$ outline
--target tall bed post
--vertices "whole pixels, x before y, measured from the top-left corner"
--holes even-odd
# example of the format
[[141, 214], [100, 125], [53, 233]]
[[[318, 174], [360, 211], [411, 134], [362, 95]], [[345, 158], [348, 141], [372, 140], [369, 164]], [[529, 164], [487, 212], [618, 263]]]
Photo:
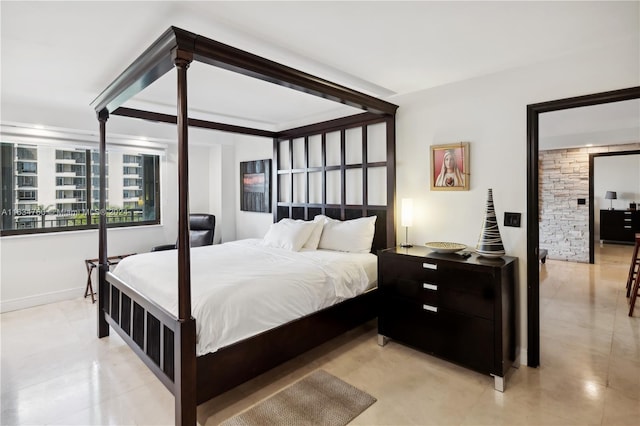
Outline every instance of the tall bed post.
[[278, 145], [280, 140], [276, 137], [274, 137], [272, 146], [273, 148], [273, 155], [272, 153], [273, 163], [271, 169], [271, 176], [272, 188], [275, 188], [271, 195], [271, 200], [273, 220], [274, 223], [278, 221], [278, 212], [279, 190], [280, 189], [279, 182], [279, 177], [278, 172], [280, 159]]
[[395, 114], [386, 118], [386, 126], [387, 152], [386, 156], [387, 160], [387, 206], [391, 206], [387, 214], [386, 235], [387, 244], [391, 244], [391, 246], [395, 246], [396, 243], [395, 220], [396, 190], [395, 185], [396, 178], [395, 157], [395, 147], [396, 143], [395, 132]]
[[174, 347], [177, 370], [175, 376], [175, 425], [195, 425], [197, 412], [196, 395], [196, 361], [195, 346], [196, 342], [195, 321], [191, 314], [190, 269], [189, 203], [188, 160], [188, 120], [187, 97], [187, 70], [193, 58], [192, 53], [176, 49], [172, 53], [173, 60], [177, 71], [177, 119], [178, 141], [178, 194], [179, 202], [178, 217], [179, 223], [178, 240], [178, 322], [177, 337], [179, 344]]
[[[106, 273], [109, 269], [107, 258], [107, 235], [106, 212], [106, 122], [109, 116], [107, 108], [101, 110], [98, 114], [100, 138], [99, 145], [100, 160], [99, 167], [100, 190], [99, 203], [99, 251], [98, 256], [99, 260], [98, 277], [98, 293], [97, 326], [97, 334], [99, 338], [105, 337], [109, 335], [109, 326], [105, 318], [105, 309], [108, 298], [108, 285], [106, 282]], [[91, 206], [87, 206], [90, 215]]]

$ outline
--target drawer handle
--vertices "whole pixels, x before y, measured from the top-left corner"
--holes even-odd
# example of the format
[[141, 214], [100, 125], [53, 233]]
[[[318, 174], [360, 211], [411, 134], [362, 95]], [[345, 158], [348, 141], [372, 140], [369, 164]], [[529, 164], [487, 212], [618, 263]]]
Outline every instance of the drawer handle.
[[423, 288], [425, 289], [437, 291], [438, 290], [438, 286], [434, 284], [424, 283], [423, 284]]
[[628, 211], [625, 211], [624, 214], [627, 215], [631, 215], [632, 213]]
[[626, 229], [630, 229], [633, 227], [631, 226], [626, 226], [625, 224], [624, 228]]
[[428, 269], [437, 270], [437, 264], [423, 263], [423, 268]]
[[626, 222], [630, 222], [633, 220], [630, 218], [624, 218], [624, 221]]
[[425, 304], [423, 304], [423, 309], [428, 311], [436, 313], [438, 310], [438, 308], [437, 307]]

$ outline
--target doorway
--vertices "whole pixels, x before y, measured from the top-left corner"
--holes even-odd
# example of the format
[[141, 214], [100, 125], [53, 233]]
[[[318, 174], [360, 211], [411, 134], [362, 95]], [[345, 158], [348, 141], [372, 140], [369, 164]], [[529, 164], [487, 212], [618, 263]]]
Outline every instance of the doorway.
[[563, 99], [528, 105], [527, 110], [527, 247], [527, 329], [528, 343], [527, 366], [537, 368], [540, 364], [540, 300], [539, 277], [539, 202], [538, 185], [539, 181], [538, 162], [539, 132], [539, 114], [546, 112], [557, 111], [566, 109], [628, 100], [640, 98], [640, 86], [630, 88], [577, 97]]
[[[603, 193], [604, 188], [596, 188], [596, 162], [598, 159], [603, 160], [607, 160], [611, 159], [616, 160], [620, 159], [622, 161], [617, 161], [614, 168], [624, 170], [624, 160], [627, 156], [631, 156], [627, 161], [635, 163], [626, 170], [637, 167], [637, 161], [635, 158], [640, 155], [640, 150], [621, 150], [621, 151], [594, 153], [589, 155], [589, 196], [590, 200], [589, 213], [590, 244], [589, 247], [589, 263], [595, 263], [596, 228], [595, 223], [597, 217], [600, 227], [602, 221], [599, 216], [600, 212], [595, 207], [594, 199], [596, 191]], [[619, 180], [625, 181], [627, 176], [622, 178], [614, 173], [608, 174], [609, 178], [614, 177], [613, 181], [614, 185], [610, 185], [612, 190], [614, 186], [618, 191], [613, 192], [616, 202], [620, 201], [633, 202], [636, 199], [628, 199], [624, 186]], [[628, 243], [632, 245], [633, 239], [631, 234], [631, 238]], [[613, 199], [611, 199], [611, 207], [613, 210]], [[620, 210], [619, 204], [616, 209]], [[615, 183], [616, 179], [619, 182]], [[625, 210], [624, 205], [622, 210]], [[600, 238], [601, 242], [604, 239]], [[617, 236], [612, 238], [618, 238]]]

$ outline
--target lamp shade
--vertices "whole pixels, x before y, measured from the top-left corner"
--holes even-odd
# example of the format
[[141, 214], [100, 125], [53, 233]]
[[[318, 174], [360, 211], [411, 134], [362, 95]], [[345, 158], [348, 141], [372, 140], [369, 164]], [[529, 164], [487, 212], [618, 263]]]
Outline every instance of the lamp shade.
[[406, 227], [411, 227], [413, 220], [413, 199], [409, 198], [403, 198], [401, 206], [401, 226]]
[[615, 191], [606, 191], [605, 198], [606, 199], [612, 200], [617, 199], [617, 192]]

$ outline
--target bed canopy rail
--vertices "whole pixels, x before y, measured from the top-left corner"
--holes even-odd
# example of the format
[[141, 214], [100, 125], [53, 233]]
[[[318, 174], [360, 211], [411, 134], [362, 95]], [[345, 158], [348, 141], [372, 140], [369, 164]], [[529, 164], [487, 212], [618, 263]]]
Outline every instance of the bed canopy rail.
[[[98, 337], [109, 336], [109, 325], [115, 329], [172, 392], [175, 398], [175, 424], [180, 425], [196, 425], [196, 404], [239, 383], [247, 378], [232, 377], [223, 384], [217, 383], [212, 365], [220, 366], [220, 374], [228, 374], [234, 363], [229, 354], [239, 346], [195, 359], [195, 320], [191, 314], [188, 185], [188, 126], [274, 138], [274, 142], [305, 133], [321, 132], [382, 122], [386, 123], [387, 155], [385, 165], [387, 173], [387, 206], [364, 206], [357, 215], [383, 214], [385, 225], [383, 235], [375, 237], [380, 248], [396, 242], [393, 212], [395, 197], [395, 113], [397, 106], [388, 102], [176, 27], [170, 27], [90, 103], [97, 115], [100, 129], [100, 212], [106, 212], [106, 122], [111, 114], [168, 123], [177, 124], [178, 156], [178, 317], [158, 312], [154, 303], [137, 294], [108, 271], [106, 219], [105, 213], [100, 215], [99, 242]], [[194, 60], [363, 110], [362, 114], [300, 128], [274, 132], [189, 118], [187, 111], [187, 69]], [[177, 72], [177, 116], [127, 108], [123, 104], [174, 68]], [[289, 335], [291, 328], [279, 328], [250, 340], [241, 353], [250, 353], [256, 344], [263, 348], [265, 339]], [[344, 317], [354, 310], [344, 306], [334, 314], [332, 309], [328, 315], [339, 317], [345, 324], [327, 331], [322, 338], [329, 338], [352, 324]], [[261, 365], [250, 374], [256, 375], [283, 360], [276, 357], [265, 361], [256, 359]], [[132, 337], [136, 315], [144, 324], [142, 344]], [[342, 219], [353, 217], [352, 206], [345, 203], [344, 197], [338, 208]], [[371, 315], [375, 300], [375, 294], [368, 296], [362, 316]], [[287, 355], [292, 356], [322, 341], [318, 340], [301, 346]], [[311, 318], [298, 325], [299, 333], [309, 328]], [[161, 336], [155, 344], [146, 343], [150, 334]], [[366, 161], [361, 165], [365, 169], [380, 166]], [[150, 331], [146, 328], [148, 323], [152, 325], [163, 332]], [[320, 211], [329, 212], [333, 206], [325, 205]], [[356, 300], [356, 311], [361, 311]]]
[[398, 106], [385, 101], [267, 59], [173, 26], [166, 31], [107, 87], [91, 104], [96, 112], [106, 109], [110, 113], [114, 111], [126, 101], [141, 91], [173, 68], [176, 52], [184, 52], [193, 60], [280, 85], [377, 114], [394, 114]]
[[[222, 123], [213, 122], [204, 120], [188, 118], [188, 126], [193, 127], [212, 130], [216, 130], [225, 132], [273, 138], [277, 136], [276, 132]], [[173, 124], [177, 124], [177, 117], [172, 115], [135, 109], [123, 107], [119, 107], [111, 114], [125, 117], [136, 118], [152, 121]]]

